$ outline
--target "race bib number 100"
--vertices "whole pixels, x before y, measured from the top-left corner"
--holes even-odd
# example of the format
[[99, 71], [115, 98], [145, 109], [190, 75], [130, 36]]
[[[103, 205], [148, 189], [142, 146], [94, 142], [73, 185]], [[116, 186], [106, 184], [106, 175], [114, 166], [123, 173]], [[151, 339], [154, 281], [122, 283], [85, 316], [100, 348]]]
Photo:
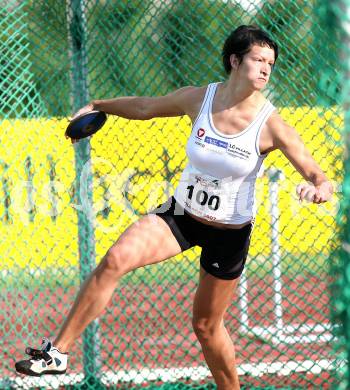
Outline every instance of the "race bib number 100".
[[225, 188], [219, 180], [215, 179], [209, 179], [198, 175], [194, 175], [193, 179], [189, 181], [183, 191], [184, 201], [188, 209], [196, 215], [212, 220], [220, 220], [225, 217], [228, 205], [228, 195], [225, 191]]
[[202, 206], [206, 206], [207, 205], [210, 210], [216, 211], [219, 209], [220, 203], [220, 196], [216, 195], [210, 195], [206, 190], [200, 189], [196, 192], [195, 191], [195, 185], [191, 185], [187, 187], [188, 193], [188, 199], [191, 200], [193, 199], [194, 192], [195, 193], [195, 197], [196, 203]]

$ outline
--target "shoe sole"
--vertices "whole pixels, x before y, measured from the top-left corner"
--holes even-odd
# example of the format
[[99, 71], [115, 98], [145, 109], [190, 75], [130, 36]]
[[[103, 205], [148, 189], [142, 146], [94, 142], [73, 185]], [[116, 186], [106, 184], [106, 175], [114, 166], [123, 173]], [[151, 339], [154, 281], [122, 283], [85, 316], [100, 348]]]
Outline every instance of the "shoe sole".
[[66, 370], [60, 370], [62, 371], [54, 370], [47, 370], [40, 373], [37, 373], [31, 370], [23, 370], [19, 367], [18, 369], [16, 366], [16, 371], [19, 373], [30, 376], [34, 376], [39, 377], [45, 375], [56, 375], [65, 374], [66, 372]]

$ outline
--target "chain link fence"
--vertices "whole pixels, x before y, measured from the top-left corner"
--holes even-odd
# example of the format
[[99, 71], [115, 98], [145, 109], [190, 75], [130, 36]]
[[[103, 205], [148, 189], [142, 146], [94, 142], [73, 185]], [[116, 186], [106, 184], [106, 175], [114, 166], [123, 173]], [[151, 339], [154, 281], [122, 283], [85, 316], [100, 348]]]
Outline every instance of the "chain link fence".
[[[16, 376], [14, 362], [22, 358], [25, 345], [38, 345], [41, 336], [54, 337], [62, 323], [82, 282], [127, 226], [171, 195], [186, 162], [185, 147], [191, 124], [187, 117], [132, 121], [110, 116], [105, 127], [90, 140], [84, 140], [73, 146], [63, 136], [69, 115], [90, 100], [125, 95], [162, 95], [184, 85], [205, 85], [225, 78], [221, 62], [221, 48], [228, 33], [241, 24], [255, 24], [270, 32], [280, 47], [280, 56], [266, 92], [284, 119], [296, 129], [337, 190], [332, 201], [321, 205], [298, 203], [294, 187], [303, 180], [281, 153], [273, 152], [265, 161], [265, 173], [257, 184], [258, 213], [247, 264], [237, 295], [226, 316], [226, 325], [235, 342], [237, 362], [242, 388], [299, 389], [346, 389], [349, 383], [346, 367], [348, 281], [347, 232], [340, 252], [338, 233], [341, 227], [346, 231], [347, 202], [338, 213], [343, 167], [344, 98], [341, 65], [347, 63], [349, 55], [340, 49], [342, 25], [346, 29], [345, 15], [350, 6], [347, 1], [329, 3], [325, 0], [262, 1], [210, 0], [106, 0], [28, 1], [0, 0], [0, 233], [0, 290], [2, 298], [0, 302], [0, 389], [59, 388], [175, 389], [190, 388], [210, 389], [215, 387], [191, 327], [191, 307], [198, 279], [200, 249], [195, 248], [161, 264], [139, 269], [125, 276], [102, 317], [90, 325], [71, 350], [68, 373], [58, 377], [33, 378]], [[349, 192], [345, 181], [344, 194]]]

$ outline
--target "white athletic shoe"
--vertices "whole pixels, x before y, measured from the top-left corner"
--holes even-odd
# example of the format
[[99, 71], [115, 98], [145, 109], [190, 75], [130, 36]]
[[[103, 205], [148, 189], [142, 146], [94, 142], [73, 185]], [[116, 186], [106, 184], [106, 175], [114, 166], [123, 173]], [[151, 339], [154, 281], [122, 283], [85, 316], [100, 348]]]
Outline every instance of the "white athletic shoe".
[[32, 357], [27, 360], [16, 362], [15, 367], [17, 372], [27, 375], [32, 376], [39, 376], [49, 374], [65, 374], [67, 367], [68, 354], [62, 353], [56, 348], [52, 344], [47, 338], [43, 338], [42, 341], [41, 349], [39, 350], [27, 347], [25, 352]]

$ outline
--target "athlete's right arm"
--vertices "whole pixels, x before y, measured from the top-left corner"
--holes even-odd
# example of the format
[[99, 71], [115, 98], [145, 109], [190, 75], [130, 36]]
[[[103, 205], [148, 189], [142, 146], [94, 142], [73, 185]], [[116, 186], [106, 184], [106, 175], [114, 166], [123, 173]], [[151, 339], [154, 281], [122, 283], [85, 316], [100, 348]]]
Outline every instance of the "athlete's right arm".
[[102, 111], [108, 114], [115, 115], [128, 119], [141, 120], [145, 120], [157, 117], [169, 117], [187, 115], [194, 116], [196, 113], [198, 102], [201, 102], [203, 92], [202, 91], [203, 88], [188, 86], [177, 90], [164, 96], [154, 97], [144, 97], [138, 96], [118, 97], [113, 99], [101, 100], [95, 100], [78, 111], [73, 118], [91, 110], [97, 110]]

